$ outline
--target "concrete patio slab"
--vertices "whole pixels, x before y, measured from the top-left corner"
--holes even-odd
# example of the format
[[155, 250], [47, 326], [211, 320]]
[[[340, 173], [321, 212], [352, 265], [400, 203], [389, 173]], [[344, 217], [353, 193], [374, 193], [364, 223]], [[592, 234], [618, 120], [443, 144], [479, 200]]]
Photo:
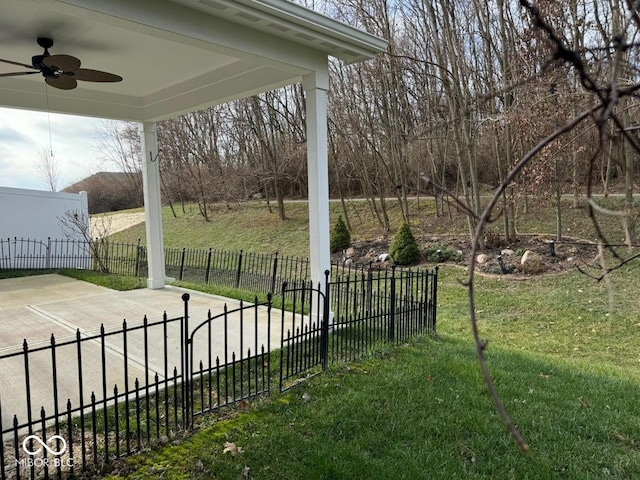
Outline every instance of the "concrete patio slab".
[[[258, 307], [242, 314], [232, 312], [240, 306], [239, 301], [170, 286], [157, 290], [142, 289], [120, 292], [55, 274], [35, 276], [0, 280], [0, 400], [2, 408], [2, 429], [10, 428], [15, 415], [20, 423], [28, 420], [27, 390], [31, 399], [31, 418], [39, 418], [41, 406], [49, 416], [54, 410], [54, 391], [58, 391], [58, 409], [64, 410], [69, 399], [75, 407], [82, 401], [86, 406], [93, 392], [100, 399], [112, 394], [116, 384], [122, 392], [127, 381], [131, 387], [137, 377], [143, 386], [147, 376], [152, 381], [156, 372], [162, 380], [167, 364], [169, 374], [181, 365], [181, 330], [179, 322], [168, 323], [165, 331], [161, 321], [165, 312], [169, 319], [184, 316], [183, 293], [189, 293], [189, 331], [193, 332], [201, 323], [207, 321], [209, 311], [212, 317], [228, 311], [226, 338], [224, 317], [211, 321], [211, 328], [201, 328], [193, 338], [192, 348], [194, 365], [214, 363], [217, 356], [221, 360], [235, 352], [237, 359], [256, 349], [280, 346], [281, 314], [273, 311], [269, 327], [266, 307]], [[54, 379], [52, 372], [51, 335], [55, 336], [57, 373]], [[125, 319], [127, 327], [127, 352], [121, 334], [110, 333], [122, 330]], [[93, 338], [83, 342], [79, 353], [76, 340], [78, 330], [83, 338]], [[29, 352], [27, 366], [23, 352], [26, 339]], [[146, 314], [148, 326], [146, 333], [141, 327]], [[106, 336], [100, 337], [101, 324]], [[103, 371], [107, 379], [103, 383]]]

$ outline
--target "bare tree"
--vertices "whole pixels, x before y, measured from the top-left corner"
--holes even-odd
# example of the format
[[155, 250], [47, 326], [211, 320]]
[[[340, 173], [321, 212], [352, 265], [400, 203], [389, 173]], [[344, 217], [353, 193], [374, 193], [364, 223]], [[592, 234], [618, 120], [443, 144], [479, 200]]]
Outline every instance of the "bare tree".
[[60, 172], [59, 169], [59, 164], [54, 155], [53, 151], [46, 148], [40, 150], [35, 166], [36, 171], [46, 183], [48, 189], [53, 192], [57, 191]]
[[107, 238], [111, 230], [111, 217], [102, 215], [92, 219], [85, 213], [75, 210], [68, 210], [62, 217], [58, 217], [58, 223], [63, 233], [67, 239], [74, 240], [81, 238], [88, 246], [92, 256], [93, 260], [98, 266], [102, 273], [108, 273], [109, 269], [105, 261], [106, 255], [108, 251], [108, 242]]
[[[640, 151], [640, 147], [620, 116], [619, 108], [622, 99], [633, 97], [640, 90], [639, 73], [630, 60], [638, 57], [638, 44], [624, 41], [629, 38], [635, 38], [640, 29], [640, 18], [638, 14], [638, 2], [629, 2], [628, 9], [618, 1], [611, 4], [620, 21], [603, 36], [604, 43], [583, 49], [575, 49], [575, 43], [569, 42], [564, 34], [563, 25], [556, 23], [556, 17], [546, 16], [542, 8], [527, 0], [520, 0], [520, 4], [529, 17], [536, 34], [550, 53], [543, 70], [552, 69], [570, 73], [580, 78], [580, 85], [590, 104], [582, 112], [570, 118], [547, 135], [539, 138], [537, 144], [524, 154], [506, 176], [484, 210], [478, 218], [475, 239], [481, 237], [484, 229], [491, 220], [501, 194], [534, 159], [557, 142], [573, 135], [578, 127], [590, 121], [597, 131], [601, 141], [590, 155], [589, 164], [590, 171], [594, 169], [612, 131], [619, 135], [635, 154], [634, 159]], [[476, 313], [475, 283], [474, 278], [477, 245], [475, 242], [466, 285], [469, 293], [469, 306], [476, 351], [486, 383], [499, 412], [522, 451], [528, 449], [526, 442], [510, 417], [498, 394], [487, 365], [485, 354], [488, 342], [480, 337]], [[601, 244], [605, 246], [609, 243], [597, 220], [597, 213], [608, 213], [599, 206], [593, 197], [589, 182], [587, 193], [590, 216], [596, 227]], [[633, 257], [623, 258], [612, 248], [611, 253], [616, 262], [612, 267], [602, 267], [605, 274], [626, 263]], [[622, 71], [627, 72], [626, 81], [620, 81]], [[628, 214], [626, 205], [624, 215]]]
[[141, 147], [137, 124], [133, 122], [104, 121], [97, 129], [95, 133], [95, 144], [100, 153], [100, 159], [103, 165], [111, 164], [121, 171], [126, 173], [131, 188], [142, 193], [142, 180], [141, 173], [142, 169], [141, 160]]

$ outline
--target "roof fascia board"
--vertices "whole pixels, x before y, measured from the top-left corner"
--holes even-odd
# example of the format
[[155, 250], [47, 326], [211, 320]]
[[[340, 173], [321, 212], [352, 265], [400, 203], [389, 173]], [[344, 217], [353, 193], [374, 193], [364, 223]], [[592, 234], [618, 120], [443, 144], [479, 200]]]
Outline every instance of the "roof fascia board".
[[[300, 5], [288, 1], [276, 0], [236, 0], [232, 2], [228, 0], [216, 0], [227, 3], [241, 4], [252, 10], [257, 10], [271, 16], [277, 17], [288, 23], [292, 23], [326, 36], [351, 49], [359, 50], [368, 58], [372, 58], [375, 54], [385, 52], [388, 46], [388, 41], [381, 37], [373, 35], [326, 16]], [[326, 52], [333, 56], [345, 61], [353, 61], [353, 58], [343, 58], [339, 52]]]

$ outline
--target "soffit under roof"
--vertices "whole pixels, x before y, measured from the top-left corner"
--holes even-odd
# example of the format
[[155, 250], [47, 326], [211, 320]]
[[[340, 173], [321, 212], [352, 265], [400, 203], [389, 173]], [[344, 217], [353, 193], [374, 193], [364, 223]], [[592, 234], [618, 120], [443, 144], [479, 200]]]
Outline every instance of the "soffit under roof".
[[[309, 72], [326, 70], [327, 55], [351, 62], [366, 59], [387, 48], [383, 40], [286, 1], [272, 0], [0, 0], [0, 58], [29, 64], [32, 56], [43, 52], [36, 42], [38, 36], [53, 38], [52, 54], [67, 54], [80, 58], [83, 67], [120, 74], [124, 80], [118, 83], [79, 82], [79, 88], [67, 91], [47, 87], [40, 74], [0, 78], [0, 105], [11, 107], [138, 121], [158, 120], [297, 82]], [[0, 63], [0, 73], [26, 70], [21, 67]]]

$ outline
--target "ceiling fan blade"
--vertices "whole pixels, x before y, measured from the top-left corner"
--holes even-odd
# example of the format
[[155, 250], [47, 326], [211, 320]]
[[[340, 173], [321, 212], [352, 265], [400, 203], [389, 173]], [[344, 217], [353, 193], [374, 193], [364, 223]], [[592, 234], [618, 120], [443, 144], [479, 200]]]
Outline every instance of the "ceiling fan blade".
[[122, 81], [122, 77], [114, 74], [97, 70], [79, 68], [73, 72], [69, 72], [69, 75], [73, 76], [77, 80], [87, 81], [94, 82], [117, 82]]
[[10, 61], [11, 60], [0, 59], [0, 62], [2, 62], [6, 63], [23, 67], [31, 69], [37, 70], [36, 68], [31, 65], [18, 62]]
[[0, 74], [0, 77], [5, 77], [18, 76], [34, 74], [41, 73], [38, 71], [31, 71], [27, 72], [20, 72], [8, 73]]
[[71, 72], [76, 70], [80, 68], [81, 61], [75, 57], [68, 55], [50, 55], [42, 59], [43, 64], [52, 69], [58, 71], [67, 72]]
[[61, 75], [57, 77], [46, 77], [45, 82], [49, 85], [56, 88], [64, 90], [69, 90], [73, 89], [77, 87], [77, 81], [72, 76], [66, 75]]

